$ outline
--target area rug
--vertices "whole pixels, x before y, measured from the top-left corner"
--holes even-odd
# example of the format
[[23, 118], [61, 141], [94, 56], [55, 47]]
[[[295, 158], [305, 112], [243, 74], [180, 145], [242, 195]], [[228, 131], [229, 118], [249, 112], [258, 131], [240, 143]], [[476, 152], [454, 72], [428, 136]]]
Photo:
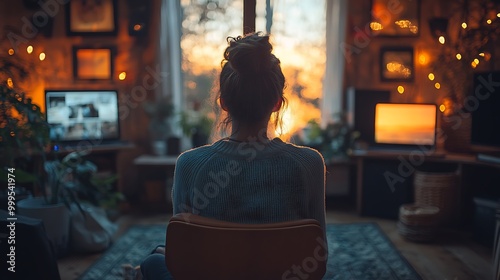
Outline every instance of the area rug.
[[[352, 224], [327, 224], [327, 234], [329, 253], [329, 257], [327, 265], [327, 271], [323, 279], [327, 280], [334, 279], [343, 280], [400, 279], [407, 280], [422, 279], [401, 254], [400, 254], [376, 223], [354, 223]], [[158, 245], [164, 243], [166, 227], [165, 225], [149, 225], [145, 226], [133, 226], [124, 233], [111, 248], [106, 251], [94, 264], [90, 266], [80, 278], [82, 280], [107, 279], [113, 280], [118, 279], [123, 279], [123, 264], [139, 265], [149, 252]]]

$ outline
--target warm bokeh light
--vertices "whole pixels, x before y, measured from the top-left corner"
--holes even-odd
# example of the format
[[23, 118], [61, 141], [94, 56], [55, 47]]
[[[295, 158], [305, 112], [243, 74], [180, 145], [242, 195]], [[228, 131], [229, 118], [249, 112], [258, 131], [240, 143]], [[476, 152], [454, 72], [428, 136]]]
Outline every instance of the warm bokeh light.
[[486, 23], [490, 25], [492, 22], [491, 18], [490, 20], [489, 18], [486, 22], [488, 22]]
[[476, 68], [477, 67], [477, 63], [474, 61], [471, 62], [471, 67], [474, 68]]
[[133, 28], [135, 30], [133, 31], [138, 31], [142, 29], [142, 25], [140, 24], [135, 24]]
[[456, 56], [457, 60], [461, 60], [462, 56], [460, 53], [457, 53]]
[[39, 54], [39, 60], [41, 61], [45, 60], [46, 56], [44, 52], [43, 52]]
[[444, 44], [445, 42], [446, 41], [444, 36], [440, 36], [438, 39], [439, 43]]
[[10, 78], [7, 78], [7, 85], [9, 88], [13, 88], [14, 86], [12, 78], [8, 77]]
[[126, 72], [120, 72], [118, 76], [119, 80], [123, 80], [122, 81], [126, 79]]
[[397, 87], [397, 90], [399, 94], [403, 94], [405, 90], [405, 88], [404, 87], [400, 85], [400, 86]]
[[461, 26], [462, 26], [463, 29], [466, 29], [467, 27], [467, 23], [465, 22], [463, 22]]
[[498, 14], [497, 12], [497, 17], [500, 18], [500, 11]]
[[481, 52], [480, 54], [479, 52], [479, 56], [484, 57], [485, 57], [485, 53], [483, 52]]
[[287, 100], [287, 106], [285, 110], [281, 113], [282, 115], [283, 124], [281, 129], [276, 129], [275, 134], [280, 136], [281, 139], [288, 140], [295, 133], [300, 129], [302, 129], [310, 120], [314, 120], [319, 123], [321, 113], [319, 108], [317, 108], [310, 104], [303, 102], [300, 98], [295, 95], [285, 93]]
[[8, 54], [12, 56], [12, 54], [13, 56], [15, 52], [14, 49], [12, 49], [12, 48], [8, 50]]
[[424, 66], [428, 64], [429, 62], [429, 55], [427, 53], [423, 52], [419, 54], [418, 59], [419, 63]]
[[371, 22], [370, 24], [370, 28], [375, 31], [379, 31], [383, 29], [383, 28], [382, 24], [381, 24], [377, 22]]
[[452, 114], [453, 113], [454, 103], [450, 98], [443, 98], [442, 103], [440, 106], [440, 111], [446, 116], [448, 116]]
[[435, 75], [433, 73], [429, 73], [428, 76], [429, 80], [433, 81], [435, 79]]
[[27, 53], [30, 54], [33, 52], [33, 46], [29, 45], [26, 50], [27, 50]]
[[435, 86], [436, 89], [440, 89], [441, 87], [440, 83], [438, 82], [436, 82], [434, 86]]

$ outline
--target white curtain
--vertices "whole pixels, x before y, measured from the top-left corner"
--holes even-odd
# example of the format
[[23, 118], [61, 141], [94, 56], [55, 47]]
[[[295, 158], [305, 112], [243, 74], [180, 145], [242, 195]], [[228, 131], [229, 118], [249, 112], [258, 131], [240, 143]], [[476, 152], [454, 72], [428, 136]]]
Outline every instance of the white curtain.
[[[162, 81], [160, 91], [156, 95], [167, 95], [171, 93], [174, 107], [177, 110], [181, 110], [183, 102], [183, 87], [181, 63], [182, 57], [181, 49], [180, 45], [181, 35], [182, 13], [181, 9], [180, 0], [161, 0], [161, 6], [159, 36], [159, 62], [161, 72], [169, 72], [167, 77], [162, 76]], [[172, 120], [173, 133], [177, 135], [182, 135], [181, 129], [178, 125], [178, 113]]]
[[335, 120], [335, 114], [342, 112], [342, 98], [344, 66], [344, 61], [343, 53], [341, 49], [341, 43], [345, 40], [347, 11], [347, 0], [326, 0], [326, 67], [323, 82], [323, 90], [321, 108], [321, 123], [323, 127], [328, 123]]

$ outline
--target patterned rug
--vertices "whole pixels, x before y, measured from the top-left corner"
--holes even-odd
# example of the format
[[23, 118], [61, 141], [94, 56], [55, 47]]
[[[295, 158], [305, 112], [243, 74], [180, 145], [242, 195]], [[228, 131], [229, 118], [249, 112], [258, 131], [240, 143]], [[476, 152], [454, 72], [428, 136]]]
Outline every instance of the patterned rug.
[[[422, 279], [404, 258], [396, 249], [376, 223], [355, 223], [353, 224], [327, 224], [327, 234], [329, 250], [329, 256], [326, 273], [323, 279], [336, 279], [341, 280], [402, 279], [407, 280]], [[122, 264], [139, 265], [146, 255], [159, 244], [164, 244], [166, 225], [149, 225], [147, 226], [133, 226], [118, 239], [113, 246], [109, 249], [81, 276], [80, 280], [109, 279], [123, 279], [122, 272]]]

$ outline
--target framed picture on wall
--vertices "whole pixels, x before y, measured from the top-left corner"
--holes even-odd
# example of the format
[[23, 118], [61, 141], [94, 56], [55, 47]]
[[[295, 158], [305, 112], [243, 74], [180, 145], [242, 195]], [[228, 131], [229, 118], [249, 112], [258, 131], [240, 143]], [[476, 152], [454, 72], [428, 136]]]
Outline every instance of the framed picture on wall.
[[391, 0], [371, 0], [371, 17], [370, 28], [375, 36], [409, 36], [413, 37], [419, 35], [420, 23], [419, 19], [420, 17], [420, 0], [401, 0], [397, 1]]
[[415, 74], [414, 59], [414, 52], [412, 47], [383, 47], [380, 51], [380, 73], [381, 81], [390, 82], [413, 82]]
[[117, 35], [117, 0], [70, 0], [66, 6], [66, 27], [68, 36], [89, 35]]
[[115, 50], [113, 47], [99, 47], [101, 48], [89, 47], [75, 46], [73, 49], [73, 70], [74, 78], [80, 80], [109, 80], [113, 78], [114, 67], [113, 63]]

